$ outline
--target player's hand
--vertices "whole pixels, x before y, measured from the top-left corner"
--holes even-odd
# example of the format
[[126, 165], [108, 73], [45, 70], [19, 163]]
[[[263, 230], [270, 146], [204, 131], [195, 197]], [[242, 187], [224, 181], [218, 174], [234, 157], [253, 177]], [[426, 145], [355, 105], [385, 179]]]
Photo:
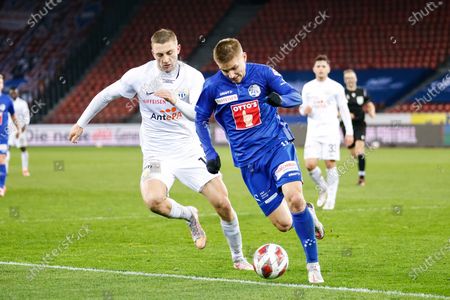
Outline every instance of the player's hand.
[[156, 96], [162, 98], [167, 101], [171, 103], [173, 105], [175, 105], [177, 101], [176, 97], [175, 99], [171, 91], [164, 89], [159, 89], [161, 90], [157, 90], [154, 94]]
[[345, 135], [345, 137], [344, 142], [346, 146], [349, 146], [353, 144], [354, 140], [354, 136], [352, 135]]
[[23, 131], [19, 130], [15, 132], [17, 133], [15, 135], [16, 139], [20, 139], [19, 138], [22, 132]]
[[220, 171], [221, 165], [220, 157], [216, 154], [217, 155], [213, 158], [209, 159], [208, 158], [206, 164], [208, 172], [212, 174], [216, 174]]
[[274, 107], [278, 107], [281, 106], [282, 102], [282, 98], [281, 97], [278, 93], [274, 92], [271, 92], [267, 97], [267, 103], [272, 106]]
[[78, 142], [79, 139], [83, 132], [83, 128], [81, 127], [77, 124], [75, 124], [71, 129], [70, 133], [69, 134], [69, 138], [70, 142], [74, 143], [74, 144]]
[[306, 105], [303, 111], [304, 111], [304, 115], [307, 116], [312, 113], [312, 107], [310, 105]]
[[351, 119], [354, 120], [355, 119], [355, 115], [352, 113], [350, 113]]

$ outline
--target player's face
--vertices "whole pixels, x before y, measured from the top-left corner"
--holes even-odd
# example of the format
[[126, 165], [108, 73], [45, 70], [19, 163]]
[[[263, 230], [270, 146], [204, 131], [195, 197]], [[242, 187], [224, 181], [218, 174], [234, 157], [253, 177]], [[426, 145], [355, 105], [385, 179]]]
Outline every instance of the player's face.
[[10, 92], [10, 96], [14, 101], [18, 96], [18, 91], [16, 90], [11, 90]]
[[1, 93], [4, 87], [4, 82], [3, 78], [0, 78], [0, 93]]
[[219, 68], [225, 76], [235, 83], [240, 83], [244, 77], [246, 73], [246, 64], [247, 56], [245, 52], [242, 52], [242, 53], [238, 55], [228, 62], [226, 63], [221, 63], [217, 62], [217, 64]]
[[347, 89], [352, 90], [356, 87], [357, 79], [356, 74], [352, 72], [351, 72], [344, 74], [344, 81], [346, 85]]
[[152, 52], [153, 56], [157, 62], [158, 66], [160, 70], [166, 72], [170, 72], [175, 69], [178, 60], [178, 56], [180, 52], [181, 47], [178, 45], [176, 40], [172, 40], [163, 44], [155, 43], [152, 44]]
[[330, 73], [330, 68], [329, 64], [325, 61], [316, 61], [313, 68], [313, 72], [315, 73], [317, 79], [319, 80], [323, 80], [327, 78], [329, 73]]

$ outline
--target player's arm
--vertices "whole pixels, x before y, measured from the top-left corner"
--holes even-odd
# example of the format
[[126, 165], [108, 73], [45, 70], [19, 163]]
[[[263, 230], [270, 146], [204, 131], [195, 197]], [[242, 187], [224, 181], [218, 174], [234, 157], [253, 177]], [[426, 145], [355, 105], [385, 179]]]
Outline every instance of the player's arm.
[[24, 132], [30, 123], [31, 116], [30, 111], [27, 103], [24, 107], [23, 114], [23, 122], [24, 124], [22, 128], [22, 132]]
[[307, 95], [305, 86], [303, 86], [302, 93], [302, 98], [303, 102], [301, 106], [299, 108], [299, 113], [303, 116], [309, 116], [312, 112], [312, 107], [310, 103], [309, 98]]
[[275, 69], [267, 67], [265, 71], [266, 79], [269, 86], [272, 91], [267, 97], [267, 103], [273, 106], [278, 107], [284, 107], [288, 108], [297, 106], [302, 104], [302, 99], [299, 92], [297, 91], [289, 84], [284, 80], [280, 73], [278, 73]]
[[19, 120], [16, 115], [16, 110], [15, 112], [14, 106], [12, 102], [10, 102], [10, 103], [7, 109], [8, 109], [8, 113], [10, 114], [11, 120], [16, 127], [16, 138], [20, 138], [19, 137], [21, 133], [20, 123]]
[[364, 104], [366, 105], [368, 114], [372, 118], [374, 118], [376, 113], [375, 105], [373, 103], [370, 99], [365, 89], [363, 90], [364, 94]]
[[216, 102], [214, 101], [214, 97], [211, 97], [207, 87], [205, 86], [199, 98], [195, 108], [196, 115], [195, 118], [196, 131], [198, 135], [206, 156], [207, 162], [207, 168], [209, 172], [215, 174], [219, 172], [221, 165], [220, 158], [218, 154], [213, 147], [210, 135], [209, 124], [209, 120], [216, 106]]
[[93, 99], [83, 113], [79, 119], [76, 124], [74, 124], [69, 134], [69, 140], [73, 143], [77, 143], [78, 139], [82, 134], [84, 129], [93, 118], [109, 104], [113, 100], [121, 97], [132, 98], [136, 93], [131, 85], [126, 82], [129, 76], [129, 71], [120, 80], [115, 82], [98, 93]]
[[199, 71], [193, 79], [192, 77], [192, 83], [191, 87], [189, 91], [189, 103], [184, 101], [179, 101], [172, 91], [162, 89], [155, 92], [155, 96], [162, 98], [169, 102], [179, 110], [185, 117], [191, 121], [195, 121], [195, 106], [202, 91], [204, 80], [203, 76]]
[[344, 139], [345, 145], [349, 146], [352, 144], [354, 139], [353, 134], [353, 130], [352, 121], [350, 113], [348, 106], [348, 102], [345, 96], [345, 92], [342, 86], [338, 87], [337, 101], [340, 115], [345, 127], [346, 135]]

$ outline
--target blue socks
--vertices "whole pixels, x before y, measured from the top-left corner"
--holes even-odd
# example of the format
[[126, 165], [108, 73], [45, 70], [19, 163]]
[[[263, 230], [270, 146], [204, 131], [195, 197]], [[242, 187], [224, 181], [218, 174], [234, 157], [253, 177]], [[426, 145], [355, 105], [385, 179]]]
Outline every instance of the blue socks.
[[293, 221], [293, 226], [298, 236], [301, 241], [305, 254], [307, 263], [311, 263], [318, 262], [318, 251], [317, 244], [315, 236], [315, 230], [313, 218], [307, 206], [304, 211], [296, 213], [292, 213]]
[[0, 164], [0, 188], [4, 188], [6, 179], [6, 165], [4, 164]]

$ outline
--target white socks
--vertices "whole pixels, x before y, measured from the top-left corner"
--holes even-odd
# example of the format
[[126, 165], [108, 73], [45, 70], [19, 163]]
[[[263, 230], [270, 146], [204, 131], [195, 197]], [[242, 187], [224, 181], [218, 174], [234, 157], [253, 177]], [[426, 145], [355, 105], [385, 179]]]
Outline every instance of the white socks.
[[168, 217], [171, 218], [180, 219], [184, 219], [188, 222], [192, 217], [192, 213], [190, 209], [189, 208], [178, 203], [174, 200], [170, 198], [166, 198], [171, 204], [171, 210]]
[[321, 171], [319, 167], [317, 165], [313, 170], [309, 171], [309, 173], [315, 183], [317, 188], [319, 191], [320, 192], [318, 193], [327, 191], [327, 183], [326, 183], [324, 178], [321, 174]]
[[339, 175], [336, 167], [332, 167], [334, 168], [327, 169], [327, 191], [328, 195], [326, 205], [328, 206], [332, 206], [334, 209], [334, 205], [336, 200], [336, 196], [338, 188], [339, 179]]
[[244, 258], [242, 251], [242, 239], [237, 216], [234, 212], [234, 219], [230, 222], [225, 221], [221, 219], [221, 224], [223, 232], [228, 242], [232, 257], [233, 262], [236, 262]]
[[26, 150], [25, 152], [21, 152], [22, 166], [22, 170], [28, 170], [28, 153]]

